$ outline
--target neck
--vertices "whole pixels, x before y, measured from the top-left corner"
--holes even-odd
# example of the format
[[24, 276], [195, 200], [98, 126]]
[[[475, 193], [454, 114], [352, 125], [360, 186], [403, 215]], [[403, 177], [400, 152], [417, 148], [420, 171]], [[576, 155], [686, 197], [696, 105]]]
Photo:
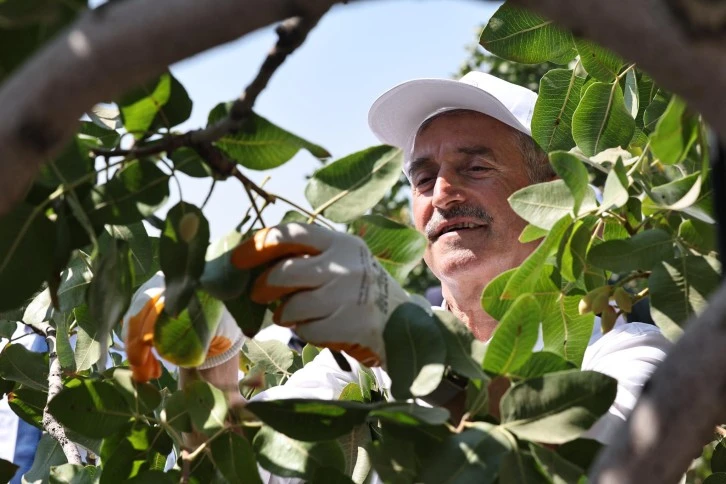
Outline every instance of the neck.
[[481, 303], [481, 296], [483, 288], [475, 284], [473, 285], [456, 286], [442, 285], [442, 293], [448, 309], [452, 313], [466, 325], [476, 338], [482, 341], [488, 341], [491, 337], [498, 322], [483, 310]]

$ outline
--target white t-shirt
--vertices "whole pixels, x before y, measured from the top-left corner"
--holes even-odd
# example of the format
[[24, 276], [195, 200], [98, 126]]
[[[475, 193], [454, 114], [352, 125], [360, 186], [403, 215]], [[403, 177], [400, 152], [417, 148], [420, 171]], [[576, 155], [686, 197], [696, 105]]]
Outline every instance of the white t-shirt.
[[[634, 407], [643, 386], [660, 362], [664, 360], [671, 344], [656, 326], [643, 323], [626, 323], [621, 317], [613, 329], [602, 336], [599, 319], [596, 318], [592, 337], [583, 358], [582, 369], [598, 371], [614, 378], [618, 381], [617, 395], [611, 407], [583, 437], [597, 440], [605, 444], [609, 443]], [[329, 350], [323, 350], [314, 360], [291, 376], [284, 385], [271, 388], [257, 395], [253, 400], [271, 400], [296, 398], [337, 399], [345, 386], [350, 383], [358, 383], [360, 364], [355, 360], [346, 356], [353, 371], [347, 372], [341, 370]], [[261, 475], [265, 484], [302, 484], [302, 480], [273, 476], [261, 468]], [[390, 389], [391, 379], [381, 368], [374, 368], [373, 372], [381, 388]], [[543, 345], [541, 336], [534, 350], [541, 350]], [[375, 475], [368, 483], [381, 482]]]

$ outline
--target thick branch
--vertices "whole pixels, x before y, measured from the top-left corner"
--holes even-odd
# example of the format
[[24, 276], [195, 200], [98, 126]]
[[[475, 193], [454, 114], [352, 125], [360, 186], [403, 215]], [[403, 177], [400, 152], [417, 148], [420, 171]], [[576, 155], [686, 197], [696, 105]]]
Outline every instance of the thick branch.
[[91, 106], [100, 101], [113, 99], [134, 86], [162, 72], [168, 65], [215, 46], [230, 41], [271, 23], [295, 16], [316, 19], [337, 0], [158, 0], [151, 2], [144, 0], [125, 0], [111, 4], [98, 11], [89, 11], [9, 78], [0, 88], [0, 103], [3, 107], [3, 115], [0, 120], [0, 216], [8, 212], [24, 195], [41, 164], [52, 158], [76, 130], [78, 118]]
[[701, 316], [690, 321], [689, 328], [651, 378], [628, 421], [612, 443], [603, 452], [592, 471], [592, 482], [626, 484], [633, 483], [677, 483], [692, 460], [699, 455], [704, 444], [712, 439], [715, 426], [726, 421], [726, 372], [722, 371], [726, 364], [726, 308], [726, 283], [710, 297], [708, 308]]
[[66, 435], [63, 426], [48, 412], [48, 405], [52, 398], [56, 396], [62, 389], [62, 385], [61, 364], [56, 352], [56, 330], [48, 323], [33, 324], [29, 323], [23, 323], [28, 326], [35, 332], [45, 338], [49, 349], [48, 399], [43, 411], [42, 423], [43, 427], [55, 440], [59, 442], [69, 463], [76, 464], [82, 464], [79, 451], [77, 447]]

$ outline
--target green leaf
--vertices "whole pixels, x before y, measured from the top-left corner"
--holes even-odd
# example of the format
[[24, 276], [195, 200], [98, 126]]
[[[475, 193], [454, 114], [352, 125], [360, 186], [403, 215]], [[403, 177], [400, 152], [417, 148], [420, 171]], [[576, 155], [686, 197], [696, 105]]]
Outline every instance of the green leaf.
[[205, 256], [209, 242], [209, 225], [202, 211], [196, 206], [184, 202], [180, 202], [168, 211], [164, 230], [161, 235], [160, 244], [160, 264], [165, 276], [166, 289], [165, 294], [165, 312], [172, 316], [176, 316], [187, 307], [198, 285], [205, 268]]
[[[25, 203], [20, 203], [10, 212], [0, 218], [0, 294], [0, 310], [9, 310], [21, 305], [51, 273], [55, 243], [55, 229], [53, 223], [44, 215], [41, 207], [34, 207]], [[24, 277], [17, 277], [20, 273]]]
[[50, 412], [60, 423], [84, 436], [101, 438], [112, 435], [125, 426], [132, 415], [122, 394], [112, 385], [103, 381], [81, 380], [75, 386], [65, 388], [51, 400], [48, 406]]
[[698, 220], [684, 220], [680, 225], [678, 231], [678, 237], [690, 246], [701, 252], [706, 253], [716, 250], [716, 232], [714, 226]]
[[712, 455], [710, 466], [711, 464], [711, 471], [715, 473], [720, 472], [726, 472], [726, 446], [722, 440], [715, 448]]
[[159, 207], [165, 203], [169, 195], [169, 188], [168, 184], [169, 176], [160, 170], [155, 163], [147, 160], [133, 160], [116, 173], [114, 177], [106, 183], [95, 188], [91, 195], [91, 201], [94, 207], [87, 213], [93, 223], [101, 223], [122, 225], [140, 221], [155, 212]]
[[49, 474], [52, 467], [59, 466], [67, 462], [67, 460], [59, 442], [45, 432], [41, 437], [35, 452], [35, 457], [31, 468], [22, 476], [22, 482], [27, 483], [48, 482]]
[[393, 403], [385, 405], [380, 408], [373, 410], [369, 413], [369, 419], [377, 419], [405, 427], [415, 427], [424, 425], [429, 426], [442, 425], [447, 422], [450, 416], [449, 411], [441, 407], [426, 407], [418, 405], [413, 403]]
[[[273, 124], [266, 119], [256, 114], [252, 113], [242, 129], [236, 133], [223, 136], [215, 144], [241, 165], [251, 169], [260, 170], [265, 170], [277, 167], [287, 162], [301, 149], [305, 149], [317, 158], [322, 159], [330, 157], [329, 153], [322, 147], [307, 141]], [[232, 103], [219, 103], [209, 114], [208, 125], [212, 125], [228, 116]]]
[[250, 280], [250, 272], [239, 269], [232, 265], [231, 260], [232, 251], [243, 241], [243, 235], [238, 232], [233, 231], [209, 245], [205, 257], [206, 261], [200, 281], [205, 291], [221, 300], [227, 300], [240, 296], [247, 287]]
[[95, 262], [93, 271], [95, 275], [88, 289], [87, 296], [89, 313], [90, 317], [97, 325], [100, 345], [106, 344], [109, 333], [122, 319], [131, 302], [132, 292], [132, 281], [131, 264], [128, 243], [121, 241], [117, 241], [110, 245], [110, 249], [100, 254], [100, 258]]
[[3, 379], [18, 382], [30, 388], [41, 391], [47, 391], [48, 387], [47, 378], [48, 380], [49, 367], [47, 354], [33, 352], [18, 344], [8, 344], [0, 353], [0, 375]]
[[361, 386], [356, 383], [348, 383], [342, 390], [338, 400], [343, 401], [347, 401], [364, 403], [367, 400], [365, 400]]
[[594, 462], [598, 454], [603, 449], [603, 444], [595, 440], [584, 438], [579, 438], [561, 445], [557, 449], [557, 453], [569, 461], [582, 469], [589, 470]]
[[638, 103], [639, 107], [636, 119], [636, 125], [642, 129], [644, 122], [643, 118], [646, 108], [651, 104], [658, 90], [656, 85], [648, 75], [636, 69], [633, 70], [636, 72], [638, 95]]
[[228, 407], [227, 401], [223, 392], [205, 381], [194, 381], [187, 384], [183, 390], [185, 396], [189, 414], [193, 425], [196, 430], [210, 436], [220, 430], [224, 425]]
[[[508, 199], [511, 206], [516, 213], [529, 223], [538, 227], [549, 230], [566, 215], [572, 215], [575, 201], [571, 192], [563, 180], [558, 179], [553, 181], [529, 185], [513, 193]], [[579, 214], [594, 210], [597, 206], [593, 190], [587, 190], [580, 206]]]
[[56, 329], [56, 345], [55, 350], [58, 356], [59, 361], [63, 370], [71, 372], [76, 372], [74, 355], [74, 351], [71, 345], [69, 329], [70, 325], [73, 321], [73, 317], [72, 313], [61, 313], [55, 312], [53, 319]]
[[557, 266], [559, 267], [561, 275], [568, 281], [575, 282], [579, 279], [583, 272], [587, 268], [586, 257], [587, 249], [591, 240], [593, 229], [589, 224], [577, 219], [570, 227], [563, 237], [558, 248], [557, 259]]
[[223, 303], [202, 291], [193, 293], [187, 308], [182, 311], [177, 317], [170, 316], [166, 311], [162, 312], [157, 321], [154, 330], [154, 345], [159, 354], [165, 359], [177, 365], [185, 367], [195, 367], [201, 365], [206, 357], [206, 352], [210, 342], [215, 333], [223, 315]]
[[[639, 88], [636, 69], [631, 69], [626, 73], [626, 78], [624, 92], [624, 99], [626, 107], [632, 117], [637, 120], [638, 114], [640, 109], [639, 94]], [[636, 126], [638, 124], [636, 120]]]
[[320, 353], [320, 349], [313, 345], [308, 342], [303, 349], [301, 354], [304, 366], [312, 361]]
[[[224, 304], [244, 334], [249, 338], [253, 338], [261, 328], [268, 312], [266, 304], [260, 304], [251, 300], [249, 296], [250, 291], [244, 291], [236, 298], [224, 300]], [[248, 281], [253, 281], [265, 271], [266, 267], [259, 267], [248, 271]], [[229, 289], [234, 289], [231, 280]]]
[[622, 90], [618, 83], [606, 83], [596, 82], [588, 87], [573, 115], [573, 137], [579, 147], [586, 156], [593, 156], [608, 148], [627, 146], [633, 135], [635, 127], [635, 122], [626, 108]]
[[129, 247], [129, 253], [133, 267], [134, 277], [134, 288], [145, 282], [159, 270], [158, 261], [155, 257], [156, 250], [142, 222], [138, 222], [126, 225], [105, 225], [105, 232], [99, 239], [100, 251], [108, 250], [108, 245], [113, 239], [125, 241]]
[[708, 476], [703, 482], [703, 484], [726, 484], [726, 472], [717, 472], [719, 473], [714, 473]]
[[[88, 145], [107, 148], [114, 148], [118, 146], [121, 136], [118, 132], [104, 125], [100, 125], [93, 122], [81, 121], [78, 133], [78, 139]], [[94, 168], [92, 164], [90, 168]]]
[[[92, 319], [87, 306], [83, 305], [78, 307], [73, 310], [73, 314], [78, 327], [75, 354], [75, 360], [77, 371], [81, 371], [89, 369], [98, 361], [101, 355], [101, 346], [99, 334], [99, 329], [96, 321]], [[112, 343], [109, 338], [108, 345]]]
[[572, 218], [568, 215], [566, 215], [554, 225], [544, 240], [520, 265], [512, 275], [505, 287], [503, 292], [502, 297], [512, 299], [524, 294], [533, 286], [540, 277], [542, 271], [549, 256], [559, 245], [565, 233], [572, 223]]
[[512, 374], [519, 378], [526, 379], [535, 378], [550, 373], [575, 369], [575, 365], [556, 353], [545, 351], [539, 351], [533, 353], [525, 363]]
[[26, 323], [39, 325], [44, 322], [51, 320], [55, 311], [53, 307], [49, 289], [45, 289], [36, 295], [23, 312], [22, 321]]
[[136, 412], [146, 414], [152, 412], [158, 407], [161, 402], [161, 394], [154, 386], [148, 383], [140, 383], [133, 380], [132, 373], [129, 369], [117, 367], [113, 369], [112, 378], [116, 389], [119, 390], [126, 400], [130, 408], [134, 409]]
[[498, 324], [488, 345], [482, 367], [489, 372], [502, 375], [506, 375], [515, 371], [527, 361], [531, 355], [534, 346], [537, 340], [540, 317], [540, 308], [535, 298], [530, 294], [523, 294], [517, 298], [512, 306]]
[[570, 191], [574, 201], [572, 209], [573, 213], [579, 213], [580, 206], [590, 190], [589, 185], [589, 175], [587, 169], [581, 161], [574, 155], [570, 153], [562, 151], [556, 151], [549, 154], [550, 163], [559, 177], [562, 179]]
[[248, 339], [245, 343], [243, 351], [250, 361], [258, 368], [266, 373], [281, 374], [287, 374], [293, 363], [293, 359], [294, 353], [283, 343], [277, 340], [259, 341], [252, 339]]
[[549, 231], [531, 224], [527, 224], [523, 230], [519, 237], [519, 242], [525, 243], [541, 239], [545, 237]]
[[186, 90], [180, 82], [170, 73], [166, 73], [161, 76], [169, 76], [170, 80], [170, 94], [168, 99], [159, 110], [153, 121], [152, 128], [157, 130], [162, 128], [169, 129], [182, 123], [190, 117], [192, 110], [192, 102]]
[[7, 401], [9, 406], [13, 411], [17, 415], [26, 422], [38, 428], [42, 429], [42, 420], [44, 408], [48, 397], [47, 392], [37, 390], [21, 386], [8, 394]]
[[297, 399], [286, 399], [273, 401], [250, 401], [245, 408], [259, 417], [266, 425], [294, 439], [305, 441], [316, 441], [336, 439], [348, 433], [364, 422], [372, 406], [358, 402]]
[[572, 34], [556, 26], [553, 22], [524, 9], [515, 6], [510, 3], [504, 3], [493, 15], [481, 35], [480, 44], [488, 51], [503, 58], [527, 64], [536, 64], [548, 61], [559, 61], [565, 64], [575, 56]]
[[606, 375], [592, 371], [571, 371], [553, 373], [518, 383], [511, 387], [502, 398], [500, 405], [503, 426], [521, 438], [542, 443], [560, 444], [576, 438], [591, 427], [602, 414], [606, 412], [614, 400], [617, 389], [617, 381]]
[[545, 312], [542, 322], [542, 332], [544, 344], [544, 350], [558, 354], [579, 367], [582, 362], [583, 357], [593, 331], [594, 315], [590, 313], [583, 315], [579, 314], [578, 307], [581, 297], [576, 295], [572, 296], [565, 296], [561, 293], [555, 303]]
[[122, 121], [126, 130], [134, 134], [137, 139], [143, 138], [152, 127], [154, 121], [161, 109], [170, 100], [172, 87], [171, 75], [167, 72], [156, 78], [143, 84], [122, 96], [117, 103], [119, 107]]
[[8, 482], [12, 479], [19, 467], [11, 462], [7, 461], [3, 459], [0, 459], [0, 481], [4, 482]]
[[184, 392], [180, 390], [173, 393], [164, 401], [164, 410], [166, 414], [166, 421], [175, 429], [182, 432], [192, 432], [192, 423]]
[[386, 434], [384, 428], [384, 434], [382, 439], [373, 441], [367, 446], [367, 450], [370, 456], [375, 470], [383, 481], [383, 482], [395, 484], [412, 484], [417, 474], [417, 458], [414, 444], [409, 440], [401, 439], [397, 439], [392, 435]]
[[[89, 151], [89, 145], [97, 145], [98, 143], [89, 143], [87, 139], [83, 139], [79, 137], [74, 137], [63, 149], [63, 151], [54, 159], [50, 163], [42, 165], [36, 182], [50, 188], [55, 188], [62, 184], [67, 185], [71, 185], [94, 172], [94, 166], [93, 159], [88, 155]], [[88, 178], [92, 183], [96, 178]]]
[[686, 104], [679, 98], [673, 95], [665, 111], [658, 121], [655, 130], [650, 136], [650, 143], [653, 154], [664, 164], [673, 164], [682, 162], [697, 139], [699, 128], [697, 119], [693, 116], [686, 112]]
[[553, 451], [529, 442], [529, 447], [532, 454], [539, 465], [544, 472], [554, 484], [566, 484], [578, 482], [584, 473], [583, 469], [571, 463]]
[[343, 223], [348, 222], [363, 214], [375, 205], [390, 189], [398, 180], [402, 169], [403, 157], [401, 150], [386, 145], [369, 148], [352, 154], [331, 163], [315, 172], [305, 188], [305, 196], [317, 213], [321, 213], [330, 220]]
[[524, 452], [520, 450], [515, 450], [504, 457], [501, 464], [499, 480], [500, 484], [550, 484], [546, 477], [542, 474], [539, 466], [533, 456], [528, 452]]
[[691, 254], [680, 258], [665, 257], [661, 260], [657, 261], [652, 268], [652, 273], [648, 280], [648, 286], [650, 294], [651, 314], [656, 323], [667, 337], [674, 339], [681, 335], [684, 323], [692, 316], [701, 314], [708, 304], [708, 298], [718, 286], [721, 265], [715, 257]]
[[442, 336], [435, 319], [419, 306], [413, 303], [404, 303], [396, 308], [389, 318], [383, 333], [387, 358], [387, 369], [392, 381], [391, 393], [395, 399], [401, 400], [417, 396], [424, 396], [435, 390], [441, 381], [445, 369], [446, 349], [442, 341]]
[[670, 258], [673, 253], [673, 237], [665, 231], [660, 229], [652, 229], [638, 233], [629, 239], [621, 240], [612, 240], [604, 242], [591, 248], [588, 253], [588, 262], [598, 267], [620, 273], [624, 273], [639, 269], [644, 270], [649, 270], [664, 259]]
[[259, 464], [264, 468], [281, 477], [297, 477], [303, 479], [311, 479], [317, 470], [326, 467], [331, 467], [342, 472], [345, 468], [345, 458], [339, 443], [335, 440], [316, 442], [303, 442], [295, 440], [275, 431], [267, 426], [263, 426], [253, 439], [253, 447], [256, 453]]
[[93, 274], [89, 266], [89, 261], [86, 254], [79, 251], [65, 270], [61, 274], [61, 281], [57, 293], [59, 304], [59, 311], [66, 312], [85, 303], [86, 292], [92, 280]]
[[670, 96], [659, 89], [656, 93], [652, 100], [643, 113], [644, 132], [648, 133], [652, 132], [656, 127], [657, 122], [667, 109], [670, 100]]
[[249, 442], [243, 437], [233, 432], [228, 432], [212, 441], [211, 445], [212, 455], [215, 465], [221, 474], [231, 483], [238, 482], [243, 482], [253, 484], [262, 484], [259, 474], [253, 450]]
[[169, 155], [169, 159], [173, 162], [175, 170], [177, 170], [189, 176], [197, 178], [204, 178], [213, 176], [212, 168], [206, 163], [196, 151], [191, 148], [185, 147], [180, 147]]
[[427, 240], [421, 233], [414, 229], [379, 215], [365, 215], [353, 221], [350, 228], [352, 232], [363, 239], [371, 252], [381, 265], [396, 280], [403, 283], [410, 272], [421, 260], [427, 245]]
[[611, 82], [615, 80], [618, 74], [625, 63], [621, 58], [612, 52], [599, 46], [591, 41], [583, 39], [576, 39], [575, 44], [580, 56], [581, 63], [589, 75], [598, 80], [604, 82]]
[[606, 180], [603, 192], [603, 200], [599, 209], [600, 213], [616, 208], [619, 208], [625, 205], [629, 199], [628, 189], [630, 184], [627, 175], [626, 170], [620, 158], [609, 172]]
[[50, 484], [92, 484], [96, 482], [97, 475], [100, 471], [98, 467], [90, 465], [88, 466], [84, 466], [80, 464], [71, 464], [68, 463], [50, 468], [49, 481]]
[[448, 483], [466, 484], [474, 482], [481, 483], [490, 483], [496, 480], [503, 457], [511, 451], [511, 444], [496, 426], [482, 422], [476, 422], [468, 429], [460, 433], [449, 436], [440, 447], [423, 461], [420, 477], [424, 483]]
[[446, 365], [458, 374], [474, 380], [488, 380], [481, 368], [481, 364], [486, 344], [476, 339], [469, 329], [449, 311], [434, 310], [437, 321], [441, 323], [439, 327], [446, 347]]
[[100, 457], [103, 463], [103, 474], [100, 480], [100, 484], [126, 482], [137, 474], [142, 468], [156, 467], [155, 462], [158, 459], [163, 461], [159, 467], [163, 468], [167, 454], [171, 451], [172, 441], [161, 427], [153, 427], [141, 422], [137, 421], [129, 424], [120, 432], [103, 440]]
[[569, 150], [575, 146], [575, 142], [572, 136], [572, 116], [580, 100], [581, 92], [585, 79], [576, 75], [574, 70], [562, 69], [554, 69], [546, 73], [541, 79], [538, 99], [535, 105], [531, 124], [532, 136], [539, 146], [546, 152], [557, 150]]
[[652, 187], [649, 191], [649, 197], [643, 201], [643, 213], [647, 215], [661, 210], [678, 210], [698, 220], [711, 224], [715, 223], [713, 216], [714, 212], [712, 204], [710, 187], [706, 183], [704, 191], [704, 178], [699, 171], [664, 184]]

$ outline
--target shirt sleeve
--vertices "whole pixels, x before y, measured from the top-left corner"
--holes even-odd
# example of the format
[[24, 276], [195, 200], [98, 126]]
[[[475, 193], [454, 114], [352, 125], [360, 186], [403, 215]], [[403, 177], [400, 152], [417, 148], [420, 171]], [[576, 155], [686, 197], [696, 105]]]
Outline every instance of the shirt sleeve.
[[660, 362], [664, 360], [672, 343], [666, 339], [658, 328], [652, 325], [643, 323], [630, 323], [616, 327], [587, 348], [581, 369], [598, 371], [616, 379], [618, 383], [615, 401], [610, 408], [583, 437], [592, 439], [608, 444], [633, 409], [645, 383], [650, 377]]

